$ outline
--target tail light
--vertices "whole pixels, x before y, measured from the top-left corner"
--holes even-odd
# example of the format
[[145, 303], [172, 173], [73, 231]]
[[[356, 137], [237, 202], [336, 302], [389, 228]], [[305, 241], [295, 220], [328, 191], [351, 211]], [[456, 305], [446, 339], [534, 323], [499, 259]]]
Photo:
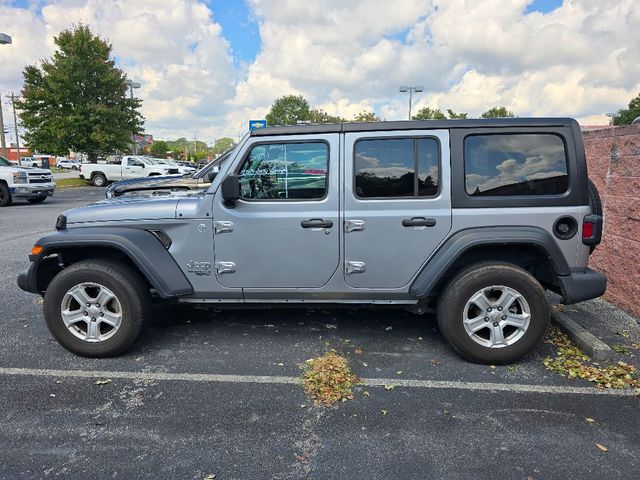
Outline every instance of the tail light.
[[601, 241], [602, 231], [602, 217], [598, 215], [589, 214], [591, 215], [587, 215], [583, 218], [582, 233], [582, 244], [592, 246], [598, 245]]

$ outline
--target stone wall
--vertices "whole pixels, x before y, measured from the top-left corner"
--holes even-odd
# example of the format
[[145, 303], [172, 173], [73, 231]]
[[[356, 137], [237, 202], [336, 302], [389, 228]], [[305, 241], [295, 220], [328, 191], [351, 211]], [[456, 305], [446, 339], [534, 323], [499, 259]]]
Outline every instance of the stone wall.
[[583, 132], [589, 176], [598, 188], [602, 200], [604, 212], [604, 232], [602, 244], [597, 247], [590, 260], [590, 266], [608, 275], [608, 285], [605, 298], [640, 318], [640, 125], [607, 128]]

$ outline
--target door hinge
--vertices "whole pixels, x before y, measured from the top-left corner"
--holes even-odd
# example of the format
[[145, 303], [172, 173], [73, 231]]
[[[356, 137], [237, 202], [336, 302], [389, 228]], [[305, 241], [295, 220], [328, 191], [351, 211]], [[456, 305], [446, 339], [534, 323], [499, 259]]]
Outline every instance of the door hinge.
[[360, 273], [364, 273], [366, 270], [366, 266], [365, 262], [359, 261], [347, 261], [346, 266], [346, 274]]
[[216, 234], [228, 232], [232, 232], [233, 230], [233, 222], [229, 221], [215, 221], [214, 224], [214, 233]]
[[363, 231], [365, 228], [365, 221], [361, 220], [345, 220], [344, 227], [345, 232], [347, 233], [355, 231]]
[[234, 273], [236, 270], [236, 264], [233, 262], [215, 262], [215, 266], [216, 272], [217, 274]]

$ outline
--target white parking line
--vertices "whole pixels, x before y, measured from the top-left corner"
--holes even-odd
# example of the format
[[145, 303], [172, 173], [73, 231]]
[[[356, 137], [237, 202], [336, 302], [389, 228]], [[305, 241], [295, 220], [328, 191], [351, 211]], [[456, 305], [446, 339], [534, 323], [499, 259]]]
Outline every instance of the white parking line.
[[[38, 376], [64, 378], [88, 378], [171, 381], [232, 383], [281, 384], [301, 384], [300, 377], [280, 376], [233, 375], [213, 374], [136, 372], [128, 371], [66, 370], [18, 368], [10, 368], [0, 367], [0, 375], [27, 376]], [[422, 380], [409, 380], [386, 378], [362, 379], [362, 385], [372, 387], [391, 385], [398, 387], [433, 389], [447, 389], [485, 391], [503, 391], [517, 393], [563, 394], [586, 395], [603, 395], [624, 397], [637, 395], [633, 389], [622, 390], [616, 389], [598, 389], [594, 387], [577, 387], [523, 384], [510, 384], [475, 382]]]

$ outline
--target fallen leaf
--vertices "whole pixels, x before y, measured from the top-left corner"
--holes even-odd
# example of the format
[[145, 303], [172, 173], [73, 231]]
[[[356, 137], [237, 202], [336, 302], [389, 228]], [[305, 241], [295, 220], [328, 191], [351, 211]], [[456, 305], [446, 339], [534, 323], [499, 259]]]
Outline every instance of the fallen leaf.
[[307, 460], [307, 458], [306, 457], [302, 455], [297, 455], [296, 453], [295, 457], [297, 461], [302, 462], [306, 462]]
[[284, 366], [284, 363], [277, 363], [278, 366]]
[[396, 374], [400, 375], [404, 372], [400, 370], [396, 372]]
[[388, 326], [384, 329], [387, 331], [393, 330], [392, 329], [393, 327], [392, 326]]
[[275, 327], [275, 325], [273, 324], [268, 324], [266, 325], [265, 326], [265, 327], [270, 328]]
[[496, 366], [494, 365], [490, 365], [491, 370], [492, 369], [496, 369]]
[[305, 404], [301, 404], [300, 406], [301, 408], [305, 408], [308, 406]]
[[357, 347], [354, 351], [354, 353], [359, 355], [363, 353], [362, 349], [358, 348]]
[[628, 338], [630, 336], [629, 332], [625, 331], [617, 331], [615, 332], [617, 335], [624, 336], [622, 337]]
[[388, 411], [383, 409], [382, 411], [381, 409], [381, 412], [383, 416], [386, 415], [387, 415]]
[[96, 385], [103, 385], [111, 383], [111, 381], [110, 379], [107, 379], [103, 380], [97, 380], [93, 383]]
[[361, 364], [365, 367], [368, 367], [368, 363], [364, 362]]
[[337, 329], [337, 325], [331, 324], [324, 324], [325, 328], [330, 329]]
[[60, 380], [56, 380], [55, 383], [57, 384], [61, 384], [64, 383]]
[[603, 445], [599, 443], [596, 443], [597, 448], [603, 452], [608, 452], [608, 448]]
[[418, 340], [421, 341], [423, 340], [423, 337], [418, 337]]
[[596, 421], [594, 419], [590, 417], [586, 417], [586, 419], [585, 419], [588, 423], [592, 423]]
[[208, 474], [202, 479], [205, 480], [214, 480], [216, 479], [216, 475], [214, 474]]
[[384, 389], [388, 391], [395, 389], [395, 386], [390, 384], [386, 384], [388, 385], [384, 385]]
[[370, 393], [369, 392], [365, 390], [366, 391], [362, 391], [364, 392], [362, 393], [364, 397], [370, 397]]
[[429, 361], [431, 362], [431, 364], [435, 366], [440, 365], [441, 363], [441, 361], [433, 359]]

